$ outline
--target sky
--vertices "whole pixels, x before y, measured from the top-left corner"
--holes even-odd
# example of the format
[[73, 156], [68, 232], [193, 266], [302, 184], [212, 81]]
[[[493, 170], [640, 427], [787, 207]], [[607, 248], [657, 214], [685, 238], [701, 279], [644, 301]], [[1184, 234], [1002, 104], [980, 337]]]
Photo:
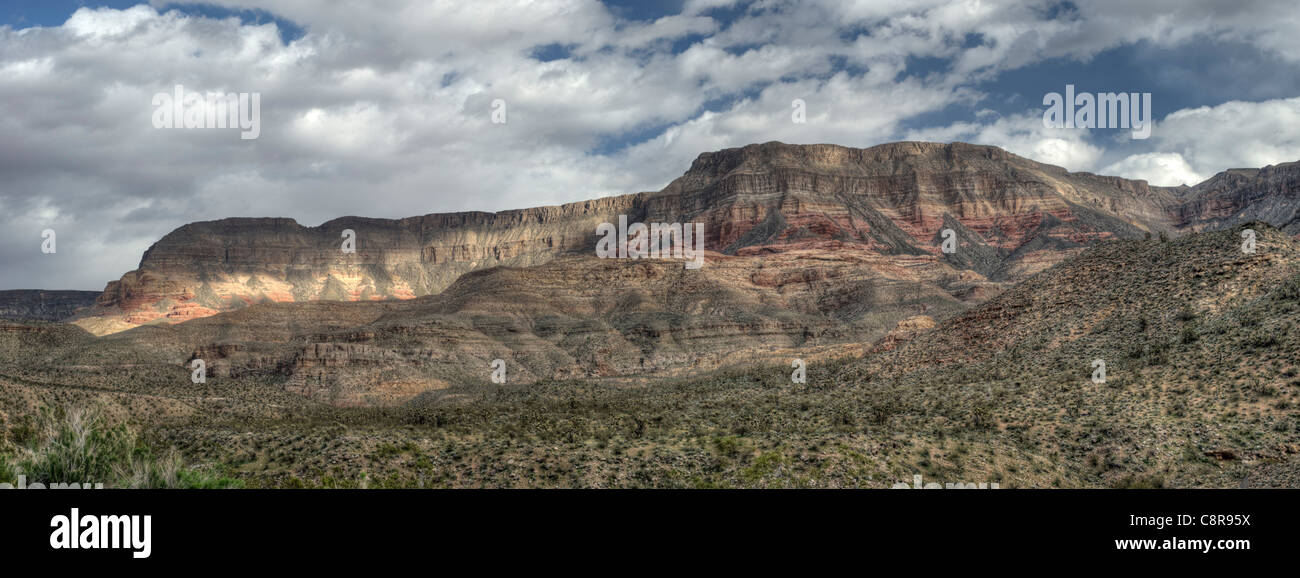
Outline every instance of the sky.
[[[1300, 4], [1292, 0], [1049, 1], [1045, 0], [762, 0], [598, 1], [294, 0], [179, 2], [8, 0], [0, 12], [0, 289], [99, 289], [137, 266], [145, 249], [168, 232], [189, 222], [241, 216], [290, 217], [309, 227], [345, 215], [397, 218], [439, 212], [524, 208], [663, 188], [703, 152], [770, 141], [868, 146], [900, 140], [962, 141], [999, 146], [1019, 155], [1071, 169], [1143, 179], [1162, 185], [1194, 184], [1224, 169], [1300, 161]], [[1149, 139], [1134, 139], [1128, 130], [1044, 127], [1044, 96], [1069, 84], [1079, 92], [1151, 93], [1155, 123]], [[241, 139], [239, 130], [155, 128], [155, 94], [188, 90], [258, 94], [261, 123], [257, 139]], [[41, 252], [46, 229], [56, 232], [55, 253]], [[794, 122], [791, 103], [802, 101], [805, 122]]]

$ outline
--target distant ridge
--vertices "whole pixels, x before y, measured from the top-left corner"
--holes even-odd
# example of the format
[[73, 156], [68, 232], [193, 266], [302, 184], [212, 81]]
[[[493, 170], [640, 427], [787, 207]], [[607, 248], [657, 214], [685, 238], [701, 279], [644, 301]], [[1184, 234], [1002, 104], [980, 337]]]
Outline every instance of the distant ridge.
[[[285, 218], [236, 218], [187, 224], [162, 238], [145, 253], [137, 269], [108, 284], [93, 306], [78, 314], [74, 322], [95, 334], [111, 333], [148, 323], [176, 323], [265, 302], [409, 299], [441, 292], [467, 272], [499, 266], [532, 267], [569, 254], [591, 256], [597, 225], [627, 215], [630, 221], [706, 223], [707, 249], [720, 254], [741, 256], [815, 250], [890, 256], [931, 256], [953, 268], [996, 283], [1011, 283], [1051, 266], [1096, 241], [1227, 227], [1244, 220], [1259, 219], [1296, 234], [1300, 163], [1227, 171], [1193, 187], [1157, 187], [1141, 181], [1069, 171], [1021, 157], [996, 147], [963, 143], [897, 142], [861, 149], [828, 144], [794, 145], [770, 142], [700, 154], [684, 174], [661, 190], [560, 205], [506, 211], [433, 214], [394, 220], [345, 216], [311, 228]], [[963, 250], [950, 255], [939, 252], [940, 232], [952, 228]], [[352, 228], [358, 234], [356, 254], [340, 252], [340, 232]]]

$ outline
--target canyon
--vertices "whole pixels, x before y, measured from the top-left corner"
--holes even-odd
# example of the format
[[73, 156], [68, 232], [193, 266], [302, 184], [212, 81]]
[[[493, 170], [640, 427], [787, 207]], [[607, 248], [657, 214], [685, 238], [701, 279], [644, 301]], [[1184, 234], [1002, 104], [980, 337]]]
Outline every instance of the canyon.
[[[165, 236], [146, 252], [138, 268], [109, 284], [95, 304], [72, 322], [100, 336], [147, 323], [176, 323], [265, 302], [405, 300], [440, 293], [467, 272], [499, 266], [531, 267], [565, 255], [594, 255], [597, 226], [626, 214], [631, 222], [704, 223], [707, 251], [741, 257], [801, 251], [922, 258], [999, 283], [1017, 281], [1054, 263], [1096, 240], [1133, 237], [1187, 226], [1224, 207], [1216, 202], [1184, 211], [1179, 189], [1148, 187], [1145, 182], [1070, 172], [986, 146], [904, 142], [862, 149], [825, 145], [761, 144], [700, 155], [686, 173], [659, 192], [631, 194], [557, 206], [488, 213], [437, 214], [396, 220], [344, 217], [311, 228], [283, 218], [236, 218], [188, 224]], [[964, 250], [941, 255], [936, 239], [943, 228], [953, 228]], [[342, 253], [339, 234], [349, 228], [357, 233], [356, 253]]]
[[[1065, 171], [986, 146], [900, 142], [869, 148], [769, 143], [703, 154], [664, 190], [519, 211], [444, 214], [393, 220], [345, 217], [312, 228], [281, 218], [238, 218], [188, 224], [160, 239], [133, 270], [100, 292], [0, 292], [0, 431], [17, 440], [45, 407], [94, 407], [116, 422], [144, 423], [154, 440], [254, 486], [356, 487], [372, 483], [405, 487], [884, 487], [919, 474], [928, 479], [985, 479], [1002, 487], [1157, 487], [1294, 486], [1300, 482], [1295, 413], [1300, 401], [1295, 353], [1300, 344], [1300, 222], [1296, 222], [1300, 163], [1226, 171], [1195, 186], [1153, 187], [1141, 181]], [[622, 215], [633, 221], [705, 224], [704, 267], [692, 270], [677, 259], [602, 259], [595, 253], [598, 226]], [[356, 253], [339, 250], [345, 229], [356, 232]], [[191, 381], [191, 362], [205, 360], [207, 380]], [[490, 380], [495, 360], [505, 361], [506, 383]], [[940, 250], [946, 228], [957, 236], [954, 253]], [[1091, 381], [1092, 363], [1106, 362], [1105, 382]], [[1242, 251], [1241, 234], [1255, 230], [1255, 252]], [[792, 382], [790, 367], [804, 367], [806, 382]]]
[[[1102, 241], [1172, 236], [1226, 228], [1255, 219], [1296, 234], [1300, 163], [1227, 171], [1193, 187], [1153, 187], [1142, 181], [1071, 172], [985, 145], [902, 142], [861, 149], [829, 145], [789, 145], [773, 142], [702, 154], [664, 190], [512, 211], [436, 214], [393, 220], [345, 216], [311, 228], [285, 218], [234, 218], [188, 224], [163, 237], [146, 252], [137, 269], [110, 283], [94, 302], [59, 320], [110, 341], [150, 347], [150, 362], [177, 367], [203, 358], [217, 379], [274, 379], [287, 391], [341, 405], [396, 404], [455, 383], [483, 381], [493, 360], [506, 359], [513, 380], [524, 383], [571, 378], [638, 379], [692, 375], [728, 366], [778, 358], [831, 356], [897, 345]], [[673, 260], [598, 259], [599, 225], [621, 220], [650, 223], [703, 223], [706, 266], [691, 272]], [[940, 251], [941, 233], [950, 228], [957, 237], [955, 252]], [[355, 253], [340, 250], [344, 230], [356, 232]]]

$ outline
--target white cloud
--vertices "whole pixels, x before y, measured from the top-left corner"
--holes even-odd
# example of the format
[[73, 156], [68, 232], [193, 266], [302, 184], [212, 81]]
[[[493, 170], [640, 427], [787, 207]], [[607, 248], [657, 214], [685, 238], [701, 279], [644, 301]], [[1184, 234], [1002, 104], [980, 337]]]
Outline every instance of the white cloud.
[[946, 127], [910, 131], [907, 135], [908, 140], [952, 141], [957, 140], [978, 144], [998, 146], [1018, 155], [1049, 164], [1060, 166], [1072, 171], [1092, 171], [1104, 152], [1100, 147], [1089, 143], [1087, 131], [1079, 129], [1063, 129], [1047, 128], [1043, 126], [1041, 112], [1030, 112], [998, 118], [983, 124], [959, 122]]
[[[311, 225], [346, 214], [395, 217], [454, 210], [499, 210], [661, 188], [703, 151], [772, 140], [864, 146], [902, 138], [978, 141], [1075, 170], [1094, 170], [1106, 152], [1080, 132], [1044, 130], [1034, 113], [1003, 117], [981, 111], [974, 122], [905, 131], [915, 120], [957, 104], [984, 109], [981, 82], [1007, 70], [1054, 57], [1088, 58], [1110, 47], [1142, 41], [1168, 47], [1207, 37], [1244, 42], [1294, 61], [1300, 58], [1293, 2], [1193, 3], [1171, 0], [1077, 2], [1078, 10], [1051, 21], [1041, 2], [1000, 0], [873, 2], [760, 0], [740, 10], [736, 20], [722, 23], [712, 8], [738, 8], [736, 0], [690, 0], [680, 13], [647, 22], [623, 21], [596, 0], [526, 0], [493, 2], [216, 0], [221, 7], [262, 9], [302, 26], [306, 34], [286, 45], [277, 26], [159, 11], [166, 1], [153, 6], [75, 11], [62, 26], [16, 30], [0, 26], [0, 158], [0, 276], [6, 283], [57, 288], [96, 288], [134, 266], [150, 242], [185, 222], [235, 216], [289, 216]], [[1271, 101], [1180, 111], [1156, 126], [1151, 150], [1182, 156], [1189, 168], [1135, 156], [1110, 166], [1136, 174], [1209, 174], [1228, 166], [1252, 166], [1300, 158], [1295, 101]], [[261, 137], [242, 142], [235, 132], [152, 129], [150, 97], [179, 83], [194, 91], [261, 92]], [[41, 259], [38, 232], [47, 226], [60, 230], [59, 259]], [[538, 46], [565, 46], [569, 57], [544, 63], [532, 57]], [[914, 69], [916, 58], [945, 58], [951, 64], [919, 77]], [[508, 124], [490, 123], [491, 102], [499, 97], [508, 103]], [[791, 123], [791, 100], [807, 103], [807, 124]], [[693, 44], [675, 53], [673, 45], [687, 37]]]
[[633, 25], [625, 27], [617, 37], [618, 45], [627, 48], [640, 48], [657, 41], [677, 39], [689, 35], [698, 35], [711, 33], [717, 30], [717, 24], [712, 18], [700, 16], [674, 15], [660, 18], [652, 23], [643, 25]]
[[1149, 184], [1163, 186], [1194, 185], [1204, 180], [1206, 176], [1195, 172], [1180, 153], [1144, 153], [1129, 156], [1100, 170], [1101, 174], [1121, 176], [1132, 179], [1145, 179]]
[[1256, 102], [1231, 101], [1215, 106], [1181, 110], [1169, 115], [1155, 126], [1152, 137], [1156, 149], [1180, 153], [1197, 173], [1209, 175], [1228, 168], [1259, 167], [1300, 159], [1300, 97]]

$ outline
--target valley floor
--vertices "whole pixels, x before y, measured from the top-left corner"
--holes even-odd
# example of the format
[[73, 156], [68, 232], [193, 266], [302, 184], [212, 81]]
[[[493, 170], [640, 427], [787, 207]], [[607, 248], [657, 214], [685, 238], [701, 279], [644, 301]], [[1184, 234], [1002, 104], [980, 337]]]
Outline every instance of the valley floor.
[[[306, 398], [272, 375], [184, 383], [182, 361], [150, 365], [138, 350], [113, 340], [77, 341], [64, 325], [15, 326], [0, 343], [0, 478], [57, 481], [59, 475], [128, 487], [723, 488], [886, 488], [915, 482], [996, 484], [1001, 488], [1177, 488], [1300, 487], [1300, 243], [1274, 231], [1262, 232], [1258, 254], [1242, 255], [1235, 230], [1171, 240], [1104, 243], [904, 342], [879, 341], [875, 349], [838, 358], [808, 359], [806, 383], [793, 383], [788, 359], [719, 370], [691, 378], [541, 381], [524, 384], [461, 383], [430, 390], [399, 406], [344, 407]], [[1106, 362], [1106, 378], [1095, 380], [1098, 360]]]
[[1032, 384], [1008, 378], [979, 383], [868, 382], [849, 386], [856, 363], [845, 360], [810, 368], [808, 385], [793, 385], [784, 367], [720, 373], [709, 378], [636, 386], [557, 381], [523, 386], [452, 388], [413, 407], [347, 408], [291, 402], [273, 409], [248, 410], [248, 399], [196, 398], [182, 402], [138, 394], [58, 390], [3, 381], [4, 398], [35, 397], [40, 403], [107, 408], [105, 423], [124, 423], [141, 433], [142, 447], [175, 448], [203, 479], [229, 479], [245, 487], [425, 487], [888, 488], [921, 476], [924, 482], [997, 484], [1001, 488], [1162, 487], [1300, 487], [1294, 419], [1280, 419], [1265, 408], [1290, 403], [1294, 394], [1242, 395], [1231, 410], [1208, 420], [1195, 408], [1172, 408], [1161, 395], [1171, 384], [1124, 385], [1090, 390], [1048, 380]]

